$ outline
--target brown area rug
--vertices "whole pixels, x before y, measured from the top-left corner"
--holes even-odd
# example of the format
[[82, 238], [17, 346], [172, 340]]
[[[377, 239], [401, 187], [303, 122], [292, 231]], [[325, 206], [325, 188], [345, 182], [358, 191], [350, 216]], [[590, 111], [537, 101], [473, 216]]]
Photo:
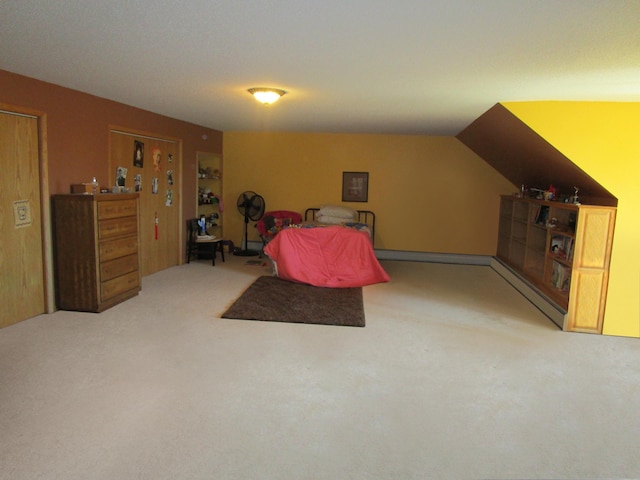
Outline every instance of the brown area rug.
[[348, 288], [325, 288], [296, 283], [271, 276], [261, 276], [240, 296], [222, 316], [222, 318], [314, 324], [346, 326], [365, 327], [365, 321], [362, 291], [362, 287]]

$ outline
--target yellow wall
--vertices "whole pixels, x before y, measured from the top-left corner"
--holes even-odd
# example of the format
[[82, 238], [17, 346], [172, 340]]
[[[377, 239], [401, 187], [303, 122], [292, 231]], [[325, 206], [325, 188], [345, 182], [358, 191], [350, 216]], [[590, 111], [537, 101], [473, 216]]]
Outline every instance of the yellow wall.
[[640, 103], [580, 102], [511, 102], [502, 104], [619, 199], [611, 263], [609, 287], [603, 334], [640, 337], [640, 255], [637, 250], [640, 243]]
[[[303, 213], [305, 209], [327, 203], [341, 204], [342, 171], [369, 171], [369, 201], [365, 203], [348, 203], [352, 208], [373, 210], [377, 216], [375, 247], [382, 249], [424, 252], [495, 255], [500, 194], [511, 192], [516, 188], [454, 137], [387, 135], [247, 132], [225, 132], [223, 140], [224, 165], [225, 236], [238, 244], [242, 239], [243, 220], [236, 207], [237, 196], [245, 190], [255, 191], [265, 197], [267, 210], [289, 209]], [[258, 239], [255, 229], [250, 224], [249, 241]]]

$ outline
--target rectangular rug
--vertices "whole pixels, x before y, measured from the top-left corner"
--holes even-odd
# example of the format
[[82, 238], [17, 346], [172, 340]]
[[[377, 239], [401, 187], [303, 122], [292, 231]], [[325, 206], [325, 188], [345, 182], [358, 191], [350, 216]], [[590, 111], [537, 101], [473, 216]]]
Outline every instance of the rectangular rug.
[[362, 287], [344, 288], [333, 288], [317, 287], [288, 281], [272, 276], [261, 276], [256, 279], [222, 316], [222, 318], [297, 323], [365, 327]]

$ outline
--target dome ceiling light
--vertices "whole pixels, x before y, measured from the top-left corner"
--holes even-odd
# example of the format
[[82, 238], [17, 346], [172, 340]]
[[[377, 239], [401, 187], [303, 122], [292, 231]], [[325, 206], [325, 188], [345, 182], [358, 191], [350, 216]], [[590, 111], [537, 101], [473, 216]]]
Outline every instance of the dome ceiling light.
[[269, 105], [275, 102], [282, 96], [288, 92], [280, 89], [273, 88], [257, 87], [248, 89], [248, 92], [254, 96], [258, 101], [266, 105]]

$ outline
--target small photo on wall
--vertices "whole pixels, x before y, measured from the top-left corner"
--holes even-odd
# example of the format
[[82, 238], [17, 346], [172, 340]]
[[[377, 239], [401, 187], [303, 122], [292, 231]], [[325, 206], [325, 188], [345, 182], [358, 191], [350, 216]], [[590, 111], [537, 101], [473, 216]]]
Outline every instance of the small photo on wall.
[[167, 179], [168, 185], [173, 185], [174, 183], [174, 181], [173, 170], [168, 170], [167, 173]]
[[152, 180], [152, 194], [158, 194], [158, 188], [159, 184], [158, 177], [153, 177]]
[[134, 190], [135, 192], [139, 192], [142, 191], [142, 175], [140, 174], [136, 174], [134, 177]]
[[173, 191], [169, 189], [166, 193], [166, 200], [165, 205], [168, 206], [172, 206], [173, 202]]
[[116, 186], [123, 187], [125, 186], [128, 169], [124, 167], [120, 166], [116, 168]]
[[154, 148], [153, 148], [151, 152], [153, 161], [153, 167], [155, 172], [158, 173], [161, 171], [161, 152], [160, 148], [156, 147]]
[[134, 140], [134, 152], [133, 163], [134, 167], [143, 168], [144, 158], [144, 143], [140, 142], [141, 141]]

